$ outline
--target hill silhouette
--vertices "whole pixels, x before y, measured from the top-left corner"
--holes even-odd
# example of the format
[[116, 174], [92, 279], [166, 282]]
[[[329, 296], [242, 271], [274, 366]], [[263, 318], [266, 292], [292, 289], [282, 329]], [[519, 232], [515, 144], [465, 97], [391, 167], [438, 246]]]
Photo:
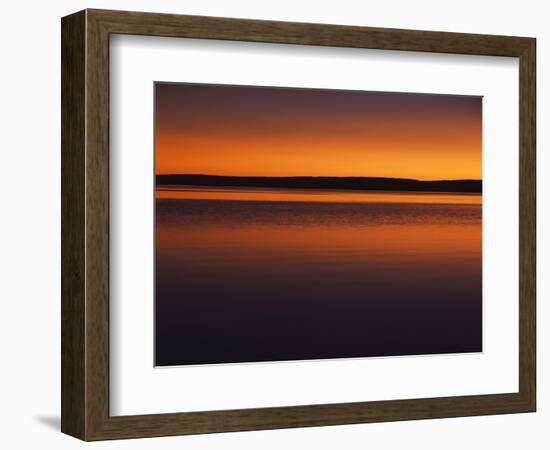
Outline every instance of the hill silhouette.
[[225, 176], [193, 174], [169, 174], [167, 175], [156, 175], [156, 182], [158, 186], [169, 185], [188, 185], [210, 187], [247, 187], [270, 188], [305, 189], [367, 190], [449, 192], [482, 193], [482, 181], [469, 179], [459, 180], [446, 180], [424, 181], [414, 179], [400, 178], [366, 177], [312, 177], [308, 176], [274, 177]]

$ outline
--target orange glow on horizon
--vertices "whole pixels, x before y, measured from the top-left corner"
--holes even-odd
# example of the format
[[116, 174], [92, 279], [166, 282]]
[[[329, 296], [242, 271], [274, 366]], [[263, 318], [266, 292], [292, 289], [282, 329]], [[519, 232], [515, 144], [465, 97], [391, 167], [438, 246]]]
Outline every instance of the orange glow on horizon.
[[[211, 87], [207, 90], [201, 85], [167, 86], [178, 91], [164, 92], [164, 85], [157, 85], [156, 164], [156, 174], [192, 174], [250, 176], [353, 176], [411, 178], [422, 180], [463, 179], [482, 179], [482, 143], [481, 98], [411, 94], [358, 93], [352, 98], [340, 92], [334, 101], [329, 91], [300, 92], [294, 104], [291, 90], [260, 88]], [[282, 94], [285, 102], [278, 100]], [[315, 103], [317, 96], [323, 100]]]

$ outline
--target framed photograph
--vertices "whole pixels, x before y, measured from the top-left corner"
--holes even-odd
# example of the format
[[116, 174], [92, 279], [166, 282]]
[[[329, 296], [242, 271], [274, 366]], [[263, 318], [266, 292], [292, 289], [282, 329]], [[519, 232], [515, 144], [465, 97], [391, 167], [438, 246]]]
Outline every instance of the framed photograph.
[[84, 440], [97, 440], [528, 412], [536, 411], [535, 272], [535, 38], [530, 38], [97, 10], [87, 10], [62, 18], [62, 431]]

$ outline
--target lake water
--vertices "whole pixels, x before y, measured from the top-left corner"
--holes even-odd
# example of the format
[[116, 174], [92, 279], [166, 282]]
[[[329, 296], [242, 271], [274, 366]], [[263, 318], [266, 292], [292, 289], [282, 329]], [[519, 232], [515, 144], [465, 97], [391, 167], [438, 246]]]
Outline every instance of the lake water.
[[387, 192], [350, 192], [303, 190], [201, 188], [190, 186], [159, 188], [156, 193], [156, 246], [155, 353], [156, 365], [174, 365], [471, 352], [482, 351], [482, 218], [481, 195]]

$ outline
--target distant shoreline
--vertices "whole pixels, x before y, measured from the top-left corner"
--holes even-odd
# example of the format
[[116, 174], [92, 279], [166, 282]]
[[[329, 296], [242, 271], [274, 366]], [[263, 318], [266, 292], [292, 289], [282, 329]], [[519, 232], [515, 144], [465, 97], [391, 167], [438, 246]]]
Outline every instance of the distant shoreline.
[[189, 174], [171, 174], [167, 175], [156, 175], [156, 186], [179, 185], [188, 185], [210, 187], [244, 187], [302, 189], [329, 189], [363, 191], [414, 191], [437, 192], [477, 193], [482, 193], [482, 180], [446, 180], [424, 181], [412, 179], [400, 178], [365, 177], [312, 177], [304, 176], [282, 177], [262, 177], [228, 176]]

